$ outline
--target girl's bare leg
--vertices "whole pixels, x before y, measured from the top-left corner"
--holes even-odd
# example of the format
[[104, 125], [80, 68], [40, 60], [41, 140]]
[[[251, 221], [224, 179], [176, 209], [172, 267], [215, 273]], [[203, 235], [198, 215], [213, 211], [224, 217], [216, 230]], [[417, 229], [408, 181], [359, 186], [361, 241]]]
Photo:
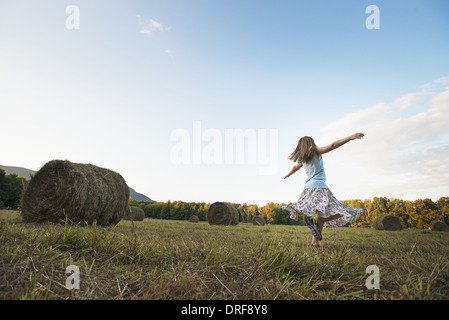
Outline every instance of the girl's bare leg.
[[[322, 232], [324, 226], [324, 222], [330, 221], [338, 218], [342, 216], [339, 214], [334, 215], [324, 218], [320, 216], [319, 215], [317, 211], [317, 223], [319, 232]], [[313, 237], [312, 242], [313, 246], [318, 247], [320, 246], [317, 238]]]
[[324, 218], [318, 215], [317, 220], [318, 228], [320, 232], [322, 231], [324, 224], [324, 222], [330, 221], [338, 218], [342, 216], [340, 214], [336, 214], [325, 218]]

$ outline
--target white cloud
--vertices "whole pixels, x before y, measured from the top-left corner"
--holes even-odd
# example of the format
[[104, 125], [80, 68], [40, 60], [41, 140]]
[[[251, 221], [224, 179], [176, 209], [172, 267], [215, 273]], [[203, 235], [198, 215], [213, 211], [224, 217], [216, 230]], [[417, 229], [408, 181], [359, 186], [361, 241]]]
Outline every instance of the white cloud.
[[449, 76], [444, 76], [446, 77], [442, 77], [436, 80], [435, 79], [435, 83], [443, 85], [449, 85]]
[[446, 77], [440, 77], [440, 78], [433, 81], [425, 84], [419, 87], [420, 91], [433, 92], [434, 90], [438, 90], [441, 86], [448, 85], [449, 85], [449, 76], [444, 76]]
[[424, 92], [415, 92], [413, 93], [409, 93], [404, 95], [397, 99], [393, 102], [393, 105], [400, 108], [401, 109], [405, 109], [411, 105], [415, 103], [420, 101], [428, 95], [430, 93]]
[[447, 77], [442, 77], [431, 82], [423, 85], [419, 87], [418, 91], [410, 93], [405, 94], [398, 98], [393, 102], [393, 106], [395, 106], [401, 109], [405, 109], [414, 104], [418, 103], [422, 101], [426, 98], [435, 94], [439, 92], [444, 85], [449, 85], [449, 76]]
[[325, 127], [325, 131], [330, 132], [337, 132], [347, 127], [357, 126], [364, 125], [368, 125], [372, 123], [372, 119], [381, 117], [385, 119], [388, 113], [388, 109], [385, 103], [379, 103], [371, 107], [357, 111], [353, 113], [346, 115], [330, 124]]
[[[363, 132], [366, 136], [361, 140], [353, 141], [326, 156], [330, 165], [328, 175], [334, 178], [333, 183], [341, 194], [354, 194], [354, 190], [359, 193], [360, 197], [371, 198], [375, 196], [387, 196], [413, 200], [420, 197], [436, 198], [449, 195], [449, 172], [448, 168], [449, 158], [449, 87], [445, 87], [449, 82], [449, 77], [443, 77], [419, 87], [417, 91], [402, 96], [390, 103], [383, 102], [347, 115], [327, 125], [324, 129], [324, 134], [316, 141], [328, 143], [356, 132]], [[358, 176], [342, 179], [337, 175], [350, 175], [355, 172]], [[413, 113], [407, 109], [414, 103]], [[336, 173], [331, 172], [336, 169]]]
[[170, 27], [165, 27], [160, 23], [152, 19], [146, 20], [148, 21], [143, 21], [140, 15], [136, 15], [138, 19], [138, 22], [141, 27], [140, 33], [145, 34], [152, 34], [156, 31], [162, 31], [169, 30], [172, 28]]

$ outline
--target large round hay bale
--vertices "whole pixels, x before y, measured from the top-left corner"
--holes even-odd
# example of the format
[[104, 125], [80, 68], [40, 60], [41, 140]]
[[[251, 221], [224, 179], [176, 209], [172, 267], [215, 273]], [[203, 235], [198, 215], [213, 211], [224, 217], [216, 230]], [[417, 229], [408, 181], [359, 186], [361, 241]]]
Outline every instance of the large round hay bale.
[[239, 216], [238, 211], [235, 207], [228, 203], [224, 202], [214, 202], [210, 207], [207, 213], [207, 219], [210, 225], [237, 225], [239, 222]]
[[265, 218], [263, 216], [257, 215], [252, 218], [252, 224], [255, 225], [260, 226], [264, 226], [265, 224]]
[[121, 175], [113, 171], [93, 165], [75, 163], [65, 160], [54, 160], [45, 164], [33, 177], [28, 184], [22, 195], [21, 204], [22, 217], [25, 222], [59, 222], [66, 219], [73, 223], [92, 224], [96, 221], [98, 225], [116, 224], [121, 220], [128, 209], [129, 189], [125, 181]]
[[430, 223], [430, 227], [432, 231], [438, 231], [449, 232], [449, 226], [442, 221], [438, 220], [435, 220]]
[[189, 217], [188, 221], [194, 223], [198, 223], [199, 221], [199, 220], [198, 216], [194, 215], [193, 215]]
[[375, 219], [373, 223], [373, 227], [377, 230], [382, 230], [397, 231], [402, 230], [402, 226], [399, 218], [395, 216], [386, 214], [384, 214], [379, 216]]
[[131, 206], [128, 208], [130, 209], [126, 211], [123, 218], [124, 220], [139, 221], [143, 221], [145, 216], [143, 209], [139, 207], [135, 206]]

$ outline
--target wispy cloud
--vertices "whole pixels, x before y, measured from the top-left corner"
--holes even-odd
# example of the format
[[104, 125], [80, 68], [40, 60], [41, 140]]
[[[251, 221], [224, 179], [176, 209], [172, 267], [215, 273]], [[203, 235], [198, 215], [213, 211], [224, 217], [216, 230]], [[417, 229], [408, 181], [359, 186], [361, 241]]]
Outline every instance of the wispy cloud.
[[393, 105], [400, 108], [401, 109], [405, 109], [411, 105], [425, 98], [430, 93], [426, 92], [416, 92], [412, 93], [409, 93], [402, 96], [401, 97], [396, 99], [393, 103]]
[[138, 22], [141, 27], [140, 32], [140, 33], [145, 34], [152, 34], [157, 31], [167, 31], [171, 29], [171, 27], [166, 27], [164, 26], [160, 23], [152, 19], [147, 20], [143, 20], [141, 16], [137, 14], [136, 17], [138, 18]]
[[[341, 183], [342, 193], [344, 188], [353, 188], [364, 194], [368, 198], [382, 195], [401, 198], [410, 198], [427, 197], [434, 198], [449, 194], [449, 120], [449, 77], [443, 77], [419, 87], [416, 91], [401, 96], [389, 103], [383, 102], [344, 116], [329, 124], [324, 129], [323, 136], [319, 138], [320, 142], [327, 142], [357, 132], [362, 132], [366, 134], [362, 140], [346, 145], [332, 155], [332, 165], [339, 166], [351, 165], [357, 173], [357, 177]], [[413, 110], [407, 109], [413, 105]]]
[[420, 102], [431, 96], [440, 90], [442, 86], [449, 85], [449, 76], [447, 77], [442, 77], [431, 82], [425, 84], [419, 87], [417, 91], [405, 94], [395, 100], [392, 104], [397, 107], [401, 109], [405, 109], [412, 105]]

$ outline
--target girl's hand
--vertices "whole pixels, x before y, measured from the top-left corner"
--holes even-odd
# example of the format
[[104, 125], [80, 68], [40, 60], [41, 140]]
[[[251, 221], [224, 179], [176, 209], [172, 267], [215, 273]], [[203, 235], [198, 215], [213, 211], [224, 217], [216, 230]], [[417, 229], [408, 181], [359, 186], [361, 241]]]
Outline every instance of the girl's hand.
[[284, 180], [288, 177], [290, 176], [288, 174], [284, 176]]
[[351, 136], [351, 140], [363, 138], [361, 137], [364, 137], [364, 134], [362, 133], [356, 133]]

